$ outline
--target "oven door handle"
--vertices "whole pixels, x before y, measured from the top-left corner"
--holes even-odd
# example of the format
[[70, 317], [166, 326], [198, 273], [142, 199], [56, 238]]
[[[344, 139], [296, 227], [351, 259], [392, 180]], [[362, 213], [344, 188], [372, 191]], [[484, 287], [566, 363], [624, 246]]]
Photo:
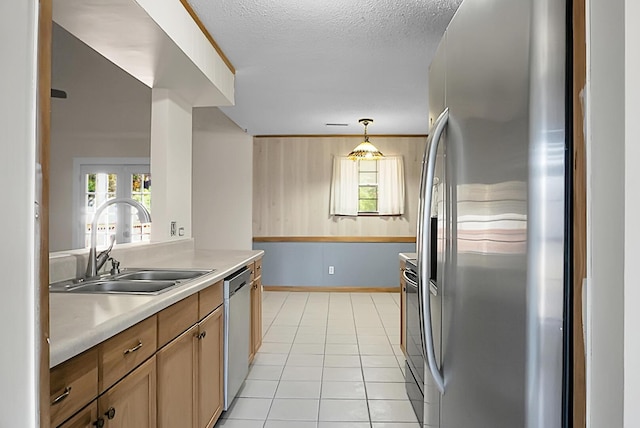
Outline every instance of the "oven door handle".
[[416, 282], [408, 276], [406, 270], [405, 271], [404, 269], [402, 274], [405, 281], [414, 288], [418, 289], [418, 283]]

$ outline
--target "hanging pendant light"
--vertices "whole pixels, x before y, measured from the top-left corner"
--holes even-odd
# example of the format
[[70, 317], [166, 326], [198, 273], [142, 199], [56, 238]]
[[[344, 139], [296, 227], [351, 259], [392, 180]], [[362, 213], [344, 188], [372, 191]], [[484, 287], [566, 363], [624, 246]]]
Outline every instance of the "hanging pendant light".
[[364, 141], [352, 150], [347, 157], [352, 160], [372, 160], [379, 159], [385, 156], [374, 146], [369, 142], [369, 138], [367, 134], [367, 125], [373, 122], [373, 119], [361, 119], [358, 121], [364, 125]]

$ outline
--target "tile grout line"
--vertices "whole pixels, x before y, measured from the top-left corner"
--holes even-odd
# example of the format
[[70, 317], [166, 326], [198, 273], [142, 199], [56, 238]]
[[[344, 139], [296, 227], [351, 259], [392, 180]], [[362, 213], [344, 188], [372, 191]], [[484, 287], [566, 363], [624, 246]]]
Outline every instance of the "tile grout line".
[[326, 350], [328, 331], [329, 315], [330, 311], [331, 299], [331, 294], [329, 294], [327, 298], [327, 304], [325, 328], [325, 336], [323, 350], [323, 354], [321, 372], [320, 384], [320, 388], [318, 400], [318, 409], [316, 415], [316, 428], [319, 424], [320, 420], [320, 412], [322, 399], [323, 385], [324, 374], [326, 355]]
[[365, 396], [365, 401], [367, 408], [368, 422], [370, 428], [374, 425], [372, 425], [371, 411], [370, 411], [367, 387], [365, 379], [364, 370], [361, 351], [360, 350], [360, 341], [359, 337], [358, 330], [355, 320], [355, 313], [353, 307], [353, 300], [350, 294], [350, 300], [352, 309], [352, 313], [354, 313], [353, 319], [354, 323], [354, 328], [356, 332], [356, 339], [358, 351], [358, 355], [360, 362], [360, 368]]
[[[274, 403], [276, 399], [277, 392], [280, 386], [284, 372], [290, 357], [294, 342], [299, 330], [301, 320], [309, 298], [307, 294], [300, 319], [298, 320], [296, 328], [296, 332], [289, 348], [283, 367], [282, 371], [279, 378], [277, 382], [276, 389], [264, 421], [263, 424], [263, 428], [267, 423], [271, 411]], [[289, 292], [285, 301], [278, 312], [278, 315], [282, 309], [285, 305], [286, 301], [290, 298], [292, 292]]]

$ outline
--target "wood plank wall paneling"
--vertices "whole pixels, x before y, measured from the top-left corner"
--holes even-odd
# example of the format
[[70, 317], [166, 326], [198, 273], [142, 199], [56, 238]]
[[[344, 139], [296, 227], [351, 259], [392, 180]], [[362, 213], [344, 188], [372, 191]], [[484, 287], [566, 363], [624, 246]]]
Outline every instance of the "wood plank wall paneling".
[[301, 236], [415, 236], [419, 179], [422, 156], [426, 142], [426, 136], [371, 136], [372, 143], [387, 155], [400, 155], [404, 156], [406, 200], [405, 215], [390, 217], [334, 217], [329, 215], [330, 184], [332, 173], [333, 156], [346, 156], [360, 140], [361, 136], [322, 136], [254, 137], [254, 170], [253, 237]]
[[584, 127], [584, 109], [582, 97], [583, 91], [586, 86], [586, 21], [585, 0], [574, 0], [572, 5], [573, 55], [573, 154], [574, 161], [573, 180], [573, 294], [573, 343], [574, 360], [573, 369], [573, 428], [586, 428], [586, 377], [585, 346], [583, 332], [582, 292], [583, 280], [586, 276], [587, 238], [586, 224], [587, 213], [586, 168], [586, 157]]
[[38, 45], [38, 90], [37, 101], [38, 105], [36, 162], [41, 166], [41, 180], [38, 197], [40, 204], [39, 220], [36, 224], [36, 236], [40, 235], [40, 240], [37, 244], [36, 253], [37, 266], [39, 270], [37, 273], [39, 317], [39, 371], [38, 375], [39, 383], [39, 423], [41, 428], [46, 428], [50, 427], [49, 348], [48, 342], [49, 332], [49, 185], [50, 136], [51, 76], [52, 15], [52, 0], [39, 0]]

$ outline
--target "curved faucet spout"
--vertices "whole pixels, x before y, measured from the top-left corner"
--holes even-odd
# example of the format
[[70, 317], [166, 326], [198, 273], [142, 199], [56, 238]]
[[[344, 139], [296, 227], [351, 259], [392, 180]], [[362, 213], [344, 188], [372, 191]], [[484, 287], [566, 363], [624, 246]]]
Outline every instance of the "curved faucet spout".
[[[91, 245], [88, 258], [88, 262], [85, 276], [88, 278], [97, 276], [97, 272], [101, 266], [98, 266], [98, 262], [96, 254], [97, 238], [97, 226], [99, 218], [105, 209], [112, 205], [119, 204], [127, 204], [137, 209], [138, 217], [141, 223], [151, 223], [151, 216], [146, 207], [139, 202], [129, 198], [115, 198], [106, 201], [101, 206], [97, 208], [92, 222], [91, 231]], [[108, 259], [109, 250], [108, 249], [104, 260]]]

